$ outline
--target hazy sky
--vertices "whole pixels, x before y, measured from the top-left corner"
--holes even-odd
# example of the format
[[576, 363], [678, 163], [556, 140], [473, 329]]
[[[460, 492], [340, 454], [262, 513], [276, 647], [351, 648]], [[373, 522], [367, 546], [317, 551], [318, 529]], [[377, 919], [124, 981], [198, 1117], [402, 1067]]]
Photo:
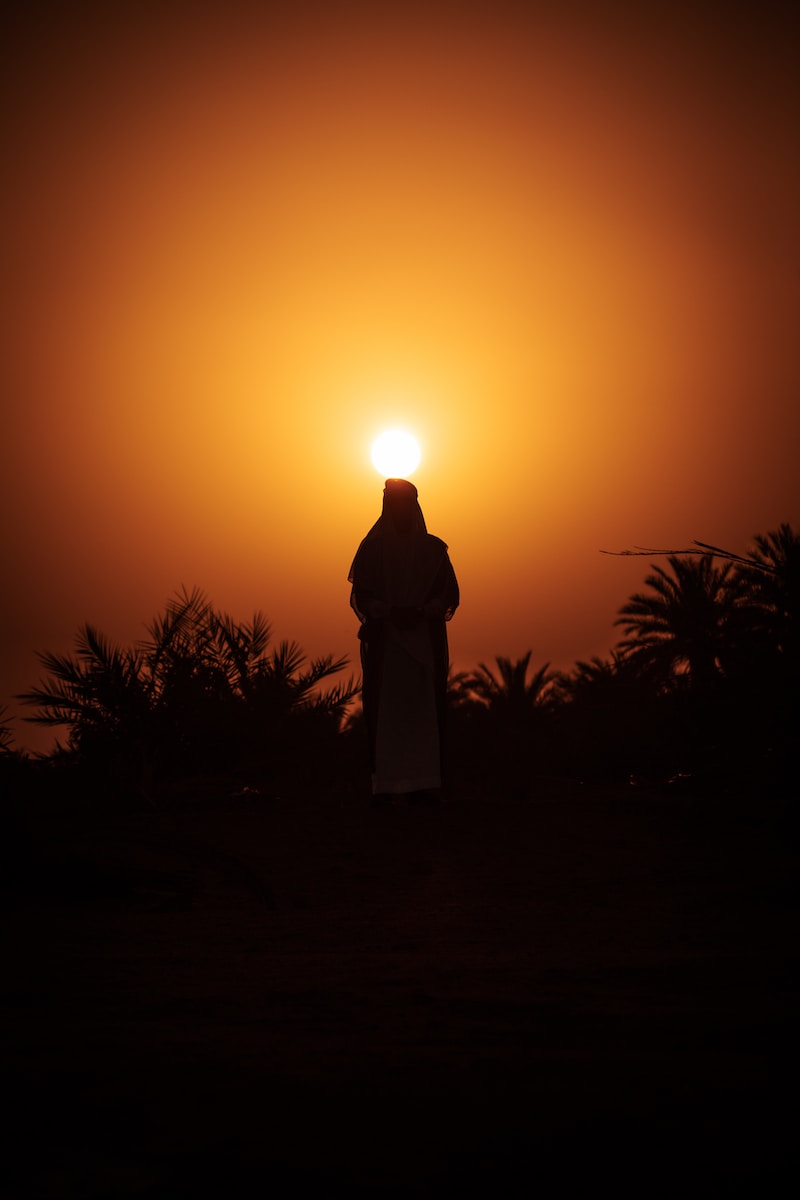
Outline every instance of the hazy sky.
[[[800, 91], [789, 5], [704, 7], [607, 4], [242, 4], [232, 0], [215, 8], [113, 4], [90, 16], [73, 4], [9, 29], [3, 39], [2, 404], [3, 619], [1, 704], [40, 678], [37, 650], [67, 651], [84, 620], [129, 644], [181, 585], [202, 587], [217, 606], [242, 619], [262, 608], [279, 638], [295, 638], [310, 653], [358, 654], [346, 576], [357, 543], [379, 512], [383, 480], [369, 463], [369, 443], [386, 425], [403, 424], [420, 438], [424, 459], [414, 476], [429, 529], [447, 540], [462, 588], [462, 607], [450, 627], [456, 667], [532, 650], [534, 662], [566, 667], [614, 645], [616, 610], [642, 582], [648, 562], [602, 556], [601, 548], [685, 545], [694, 537], [739, 550], [784, 520], [800, 526], [800, 249]], [[17, 723], [19, 744], [41, 745], [36, 728]]]

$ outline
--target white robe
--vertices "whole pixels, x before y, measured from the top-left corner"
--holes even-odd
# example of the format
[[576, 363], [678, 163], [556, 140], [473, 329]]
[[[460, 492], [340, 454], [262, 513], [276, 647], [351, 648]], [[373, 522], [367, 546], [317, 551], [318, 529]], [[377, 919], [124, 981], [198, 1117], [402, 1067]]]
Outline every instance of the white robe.
[[435, 690], [433, 654], [427, 627], [413, 629], [392, 629], [386, 645], [378, 707], [375, 756], [375, 771], [372, 777], [372, 793], [404, 793], [435, 789], [441, 787], [440, 744]]

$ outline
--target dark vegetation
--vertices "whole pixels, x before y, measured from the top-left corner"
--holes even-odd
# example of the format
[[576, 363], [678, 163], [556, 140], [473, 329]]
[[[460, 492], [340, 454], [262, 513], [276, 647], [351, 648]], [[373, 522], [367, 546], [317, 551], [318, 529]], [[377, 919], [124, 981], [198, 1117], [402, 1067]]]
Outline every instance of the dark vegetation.
[[147, 637], [132, 647], [116, 647], [88, 623], [78, 632], [74, 656], [43, 653], [40, 657], [48, 677], [21, 699], [37, 709], [31, 721], [68, 729], [67, 741], [44, 760], [45, 771], [80, 789], [154, 802], [216, 777], [256, 790], [276, 785], [287, 776], [305, 779], [310, 769], [328, 770], [335, 764], [343, 717], [355, 694], [355, 682], [330, 683], [331, 677], [341, 672], [348, 661], [327, 656], [308, 661], [297, 643], [285, 641], [272, 645], [270, 624], [260, 612], [241, 624], [215, 609], [199, 589], [179, 593], [147, 628]]
[[472, 773], [488, 755], [494, 768], [504, 769], [509, 783], [526, 792], [537, 776], [553, 775], [605, 782], [672, 783], [681, 787], [770, 789], [788, 784], [798, 758], [797, 719], [800, 682], [800, 537], [786, 524], [765, 536], [758, 536], [747, 559], [719, 551], [667, 553], [667, 568], [656, 564], [645, 580], [645, 588], [627, 599], [616, 622], [625, 635], [607, 657], [577, 662], [571, 672], [549, 672], [547, 664], [529, 676], [530, 654], [514, 663], [498, 657], [495, 671], [484, 665], [451, 681], [458, 757], [472, 758]]
[[[715, 549], [666, 553], [667, 566], [653, 565], [643, 587], [618, 610], [622, 638], [607, 657], [577, 662], [569, 673], [531, 666], [532, 651], [515, 661], [505, 657], [451, 677], [448, 752], [450, 783], [499, 787], [526, 796], [544, 776], [617, 783], [672, 782], [679, 786], [780, 788], [787, 782], [797, 756], [797, 705], [800, 670], [800, 537], [786, 524], [755, 541], [746, 558]], [[134, 647], [116, 647], [89, 624], [79, 631], [73, 656], [40, 655], [47, 677], [21, 699], [36, 710], [29, 719], [68, 730], [66, 741], [47, 757], [32, 760], [14, 751], [9, 724], [0, 712], [0, 756], [6, 778], [35, 775], [39, 780], [56, 779], [61, 790], [167, 805], [216, 782], [218, 787], [273, 793], [299, 784], [359, 790], [365, 787], [363, 730], [357, 700], [359, 681], [331, 682], [348, 664], [329, 656], [308, 662], [296, 643], [272, 644], [270, 625], [260, 612], [243, 624], [216, 610], [199, 590], [177, 594]]]

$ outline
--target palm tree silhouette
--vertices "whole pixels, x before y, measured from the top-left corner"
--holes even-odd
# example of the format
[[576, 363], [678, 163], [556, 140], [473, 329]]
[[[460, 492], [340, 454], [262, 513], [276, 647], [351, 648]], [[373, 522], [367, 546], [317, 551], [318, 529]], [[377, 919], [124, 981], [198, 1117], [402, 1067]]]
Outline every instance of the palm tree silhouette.
[[528, 679], [528, 673], [532, 653], [530, 649], [525, 655], [514, 662], [508, 657], [500, 656], [495, 657], [497, 674], [483, 662], [479, 663], [476, 672], [466, 674], [464, 682], [473, 695], [491, 711], [508, 719], [512, 719], [526, 716], [535, 708], [544, 706], [548, 697], [551, 683], [555, 678], [555, 674], [549, 670], [550, 662], [546, 663]]
[[783, 523], [778, 529], [754, 538], [755, 545], [749, 557], [753, 565], [738, 565], [737, 580], [740, 585], [747, 616], [753, 631], [759, 639], [768, 643], [772, 652], [780, 657], [785, 668], [796, 674], [800, 666], [800, 535], [796, 534], [788, 523]]
[[142, 790], [149, 795], [154, 777], [170, 769], [195, 770], [229, 765], [243, 757], [279, 757], [286, 744], [288, 721], [302, 718], [304, 732], [336, 729], [356, 690], [352, 680], [322, 691], [321, 683], [345, 667], [348, 659], [323, 656], [308, 662], [295, 642], [283, 642], [270, 652], [271, 627], [260, 612], [248, 622], [236, 623], [226, 614], [217, 612], [198, 588], [179, 592], [147, 629], [148, 637], [130, 648], [115, 646], [88, 623], [78, 631], [75, 656], [46, 653], [38, 656], [49, 678], [19, 699], [39, 710], [26, 720], [69, 729], [68, 748], [87, 760], [136, 773]]
[[800, 742], [800, 537], [785, 523], [765, 535], [756, 536], [748, 562], [737, 564], [735, 581], [738, 589], [737, 617], [739, 629], [735, 667], [736, 698], [741, 732], [739, 746], [746, 746], [763, 779], [769, 779], [776, 789], [793, 788]]
[[731, 577], [734, 567], [730, 561], [718, 568], [711, 553], [695, 559], [671, 555], [668, 560], [673, 574], [657, 566], [644, 582], [652, 590], [634, 594], [621, 609], [615, 624], [622, 626], [627, 635], [619, 644], [620, 650], [636, 665], [654, 668], [666, 687], [685, 678], [694, 691], [705, 691], [713, 687], [720, 677], [729, 648], [732, 619], [736, 599]]
[[82, 743], [98, 732], [110, 737], [121, 725], [130, 729], [148, 705], [146, 682], [143, 677], [143, 659], [136, 650], [127, 650], [111, 644], [93, 625], [86, 624], [77, 632], [75, 657], [46, 652], [38, 656], [50, 679], [18, 697], [25, 703], [38, 705], [40, 711], [26, 720], [53, 726], [67, 726], [71, 731], [70, 737], [73, 744]]
[[504, 656], [496, 656], [494, 668], [481, 661], [476, 670], [455, 675], [450, 680], [449, 695], [458, 741], [461, 767], [471, 783], [488, 772], [487, 784], [521, 794], [527, 793], [532, 773], [541, 766], [543, 721], [549, 712], [549, 702], [554, 674], [546, 663], [530, 675], [530, 663], [532, 652], [528, 652], [516, 661]]
[[608, 659], [595, 656], [588, 660], [577, 660], [571, 672], [558, 672], [557, 683], [559, 695], [572, 700], [587, 695], [594, 696], [617, 688], [619, 678], [629, 660], [622, 651], [612, 650]]

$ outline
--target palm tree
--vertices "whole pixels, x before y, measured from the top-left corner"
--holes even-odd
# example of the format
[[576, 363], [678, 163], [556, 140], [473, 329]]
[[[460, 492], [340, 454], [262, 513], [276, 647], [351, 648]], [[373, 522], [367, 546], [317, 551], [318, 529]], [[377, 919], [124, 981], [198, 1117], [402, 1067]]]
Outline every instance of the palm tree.
[[39, 654], [39, 658], [50, 679], [18, 697], [25, 703], [38, 706], [39, 711], [26, 720], [42, 724], [69, 727], [69, 745], [76, 750], [97, 736], [111, 738], [122, 726], [130, 728], [148, 705], [147, 684], [143, 674], [143, 659], [137, 652], [112, 645], [93, 625], [86, 624], [77, 632], [75, 657], [50, 653]]
[[631, 658], [620, 650], [611, 650], [609, 658], [605, 659], [594, 655], [589, 661], [577, 660], [571, 672], [558, 672], [554, 681], [560, 698], [569, 702], [589, 697], [593, 700], [599, 697], [605, 697], [618, 691], [622, 680], [628, 675], [641, 678], [641, 671], [637, 668], [631, 671]]
[[260, 612], [250, 622], [236, 623], [226, 614], [216, 612], [199, 589], [183, 590], [167, 603], [164, 613], [147, 627], [148, 637], [129, 649], [114, 646], [89, 624], [78, 632], [75, 656], [39, 655], [50, 678], [20, 698], [39, 710], [27, 720], [69, 728], [69, 748], [86, 760], [137, 775], [142, 790], [149, 793], [154, 776], [170, 771], [227, 767], [244, 758], [275, 758], [285, 749], [290, 721], [302, 723], [304, 734], [336, 732], [356, 690], [352, 680], [324, 690], [321, 683], [342, 670], [348, 660], [325, 655], [308, 663], [296, 643], [284, 642], [270, 652], [270, 625]]
[[520, 794], [526, 793], [531, 771], [541, 766], [543, 747], [540, 736], [543, 730], [541, 718], [548, 712], [554, 674], [546, 663], [529, 677], [531, 650], [515, 661], [502, 655], [495, 658], [496, 670], [480, 662], [477, 670], [467, 675], [462, 685], [473, 699], [474, 709], [470, 720], [469, 706], [465, 712], [471, 727], [471, 745], [467, 753], [472, 761], [477, 755], [480, 768], [489, 767], [492, 779]]
[[730, 642], [730, 632], [735, 600], [731, 577], [734, 567], [730, 561], [718, 568], [711, 553], [695, 559], [672, 555], [668, 559], [673, 574], [656, 565], [645, 581], [651, 592], [635, 593], [619, 611], [621, 615], [614, 624], [622, 626], [627, 635], [618, 647], [635, 665], [654, 668], [667, 687], [684, 677], [695, 691], [707, 691], [720, 679]]
[[773, 654], [777, 654], [790, 672], [796, 674], [800, 668], [800, 535], [796, 534], [788, 523], [783, 523], [778, 529], [754, 538], [755, 546], [749, 557], [751, 565], [739, 565], [736, 572], [737, 582], [740, 586], [746, 613], [753, 631], [760, 640], [768, 643]]
[[739, 592], [738, 617], [740, 632], [736, 669], [737, 697], [741, 731], [740, 744], [750, 755], [762, 779], [769, 779], [778, 790], [793, 789], [800, 742], [800, 536], [785, 522], [775, 530], [755, 538], [748, 563], [737, 565], [736, 582]]
[[509, 719], [525, 717], [535, 708], [546, 706], [551, 684], [557, 676], [549, 670], [550, 664], [546, 663], [528, 679], [528, 672], [533, 651], [529, 651], [515, 662], [504, 656], [496, 656], [497, 674], [484, 663], [479, 663], [476, 671], [466, 676], [464, 682], [469, 691], [488, 709]]

